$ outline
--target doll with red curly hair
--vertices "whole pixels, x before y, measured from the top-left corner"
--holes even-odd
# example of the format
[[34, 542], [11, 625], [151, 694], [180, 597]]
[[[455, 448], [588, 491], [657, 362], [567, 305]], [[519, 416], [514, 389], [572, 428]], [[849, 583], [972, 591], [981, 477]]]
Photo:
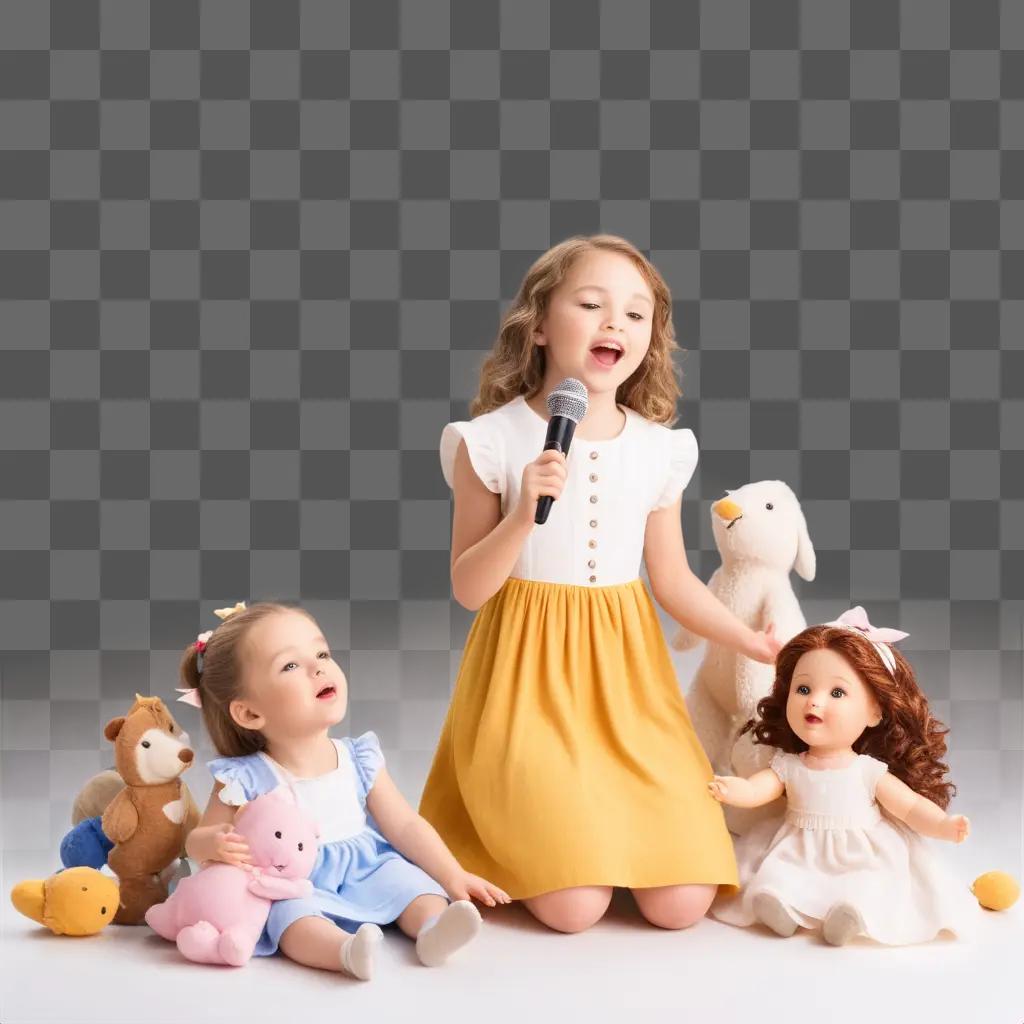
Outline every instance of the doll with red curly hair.
[[969, 931], [979, 910], [968, 890], [947, 875], [918, 836], [962, 842], [970, 832], [968, 819], [945, 811], [956, 788], [947, 778], [945, 727], [933, 717], [908, 661], [889, 644], [908, 634], [872, 626], [859, 606], [832, 622], [806, 628], [780, 650], [772, 692], [758, 704], [758, 718], [746, 724], [757, 743], [779, 748], [769, 768], [746, 779], [716, 776], [708, 785], [713, 798], [736, 807], [759, 807], [786, 793], [788, 805], [784, 821], [767, 820], [738, 842], [741, 892], [721, 895], [711, 911], [716, 918], [739, 927], [762, 923], [781, 936], [791, 936], [800, 927], [821, 931], [826, 942], [840, 946], [860, 935], [891, 946], [926, 941], [947, 930], [961, 936]]

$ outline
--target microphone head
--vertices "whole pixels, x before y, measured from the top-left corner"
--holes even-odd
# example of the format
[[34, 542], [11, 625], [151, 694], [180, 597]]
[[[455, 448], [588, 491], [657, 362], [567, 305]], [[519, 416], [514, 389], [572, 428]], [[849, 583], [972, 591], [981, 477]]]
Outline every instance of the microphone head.
[[578, 424], [586, 414], [588, 407], [588, 394], [585, 384], [574, 378], [566, 378], [549, 393], [546, 402], [549, 413], [552, 417], [561, 416], [571, 420]]

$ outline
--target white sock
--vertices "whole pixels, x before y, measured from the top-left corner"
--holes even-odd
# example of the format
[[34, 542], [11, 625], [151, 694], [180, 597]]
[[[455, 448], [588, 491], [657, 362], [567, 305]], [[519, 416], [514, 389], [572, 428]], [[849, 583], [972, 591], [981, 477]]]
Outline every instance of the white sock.
[[370, 980], [373, 974], [374, 958], [377, 948], [383, 940], [383, 933], [376, 924], [364, 923], [342, 948], [340, 954], [341, 966], [344, 971], [361, 980]]
[[440, 914], [426, 922], [420, 931], [416, 941], [416, 952], [421, 962], [426, 966], [438, 966], [444, 963], [450, 955], [473, 939], [479, 932], [482, 922], [479, 912], [471, 901], [460, 900], [452, 903]]

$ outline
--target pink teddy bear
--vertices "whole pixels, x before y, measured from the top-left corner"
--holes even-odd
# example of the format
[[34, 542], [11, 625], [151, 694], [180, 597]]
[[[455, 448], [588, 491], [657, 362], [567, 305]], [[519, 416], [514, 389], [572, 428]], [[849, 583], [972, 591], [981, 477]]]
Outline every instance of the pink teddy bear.
[[242, 966], [251, 958], [268, 916], [271, 900], [309, 897], [313, 887], [308, 878], [317, 856], [318, 826], [297, 804], [291, 792], [282, 786], [245, 804], [236, 815], [233, 828], [247, 839], [253, 867], [245, 869], [221, 862], [208, 863], [196, 875], [183, 878], [167, 901], [150, 907], [144, 918], [153, 930], [168, 941], [175, 941], [182, 955], [195, 962]]

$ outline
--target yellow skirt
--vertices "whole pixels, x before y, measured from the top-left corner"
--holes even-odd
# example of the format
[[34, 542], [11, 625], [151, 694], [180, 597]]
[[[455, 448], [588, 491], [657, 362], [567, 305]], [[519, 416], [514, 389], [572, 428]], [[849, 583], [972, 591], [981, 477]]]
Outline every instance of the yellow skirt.
[[603, 885], [637, 888], [689, 883], [737, 885], [737, 866], [721, 808], [706, 790], [711, 766], [693, 730], [653, 603], [642, 581], [596, 588], [510, 578], [480, 610], [470, 629], [456, 687], [420, 805], [420, 813], [435, 827], [465, 869], [489, 879], [518, 900], [565, 887]]

